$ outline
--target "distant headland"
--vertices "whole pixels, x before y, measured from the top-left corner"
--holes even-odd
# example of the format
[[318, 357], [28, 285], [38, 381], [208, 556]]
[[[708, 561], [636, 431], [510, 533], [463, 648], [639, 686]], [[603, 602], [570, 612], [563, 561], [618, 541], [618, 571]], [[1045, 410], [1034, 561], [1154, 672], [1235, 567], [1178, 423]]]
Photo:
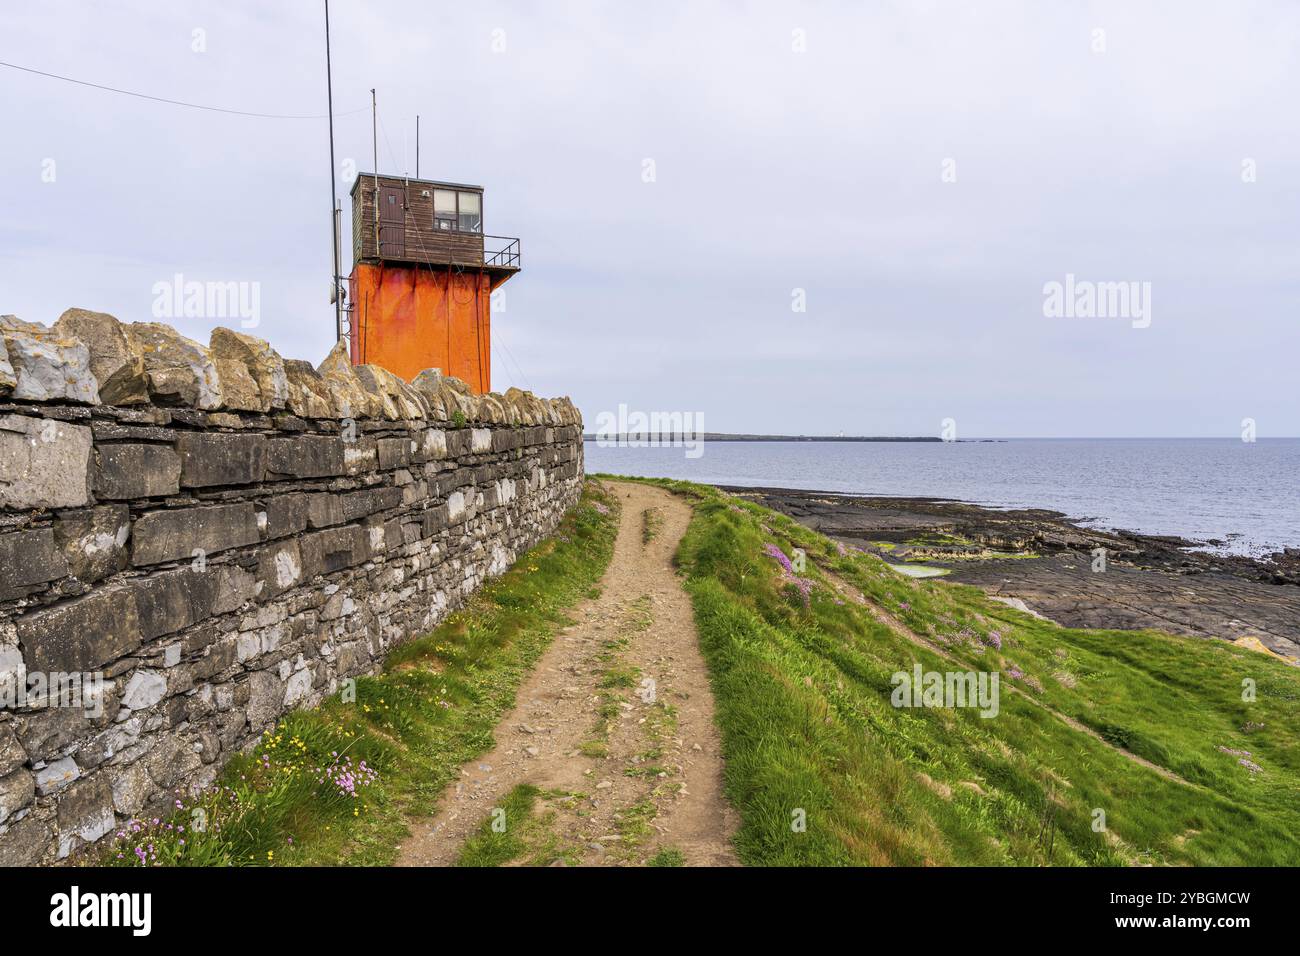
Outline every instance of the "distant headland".
[[647, 432], [632, 432], [617, 434], [584, 434], [583, 441], [602, 441], [613, 444], [669, 444], [680, 440], [684, 437], [699, 441], [762, 442], [939, 442], [944, 440], [938, 437], [879, 436], [780, 435], [711, 433]]

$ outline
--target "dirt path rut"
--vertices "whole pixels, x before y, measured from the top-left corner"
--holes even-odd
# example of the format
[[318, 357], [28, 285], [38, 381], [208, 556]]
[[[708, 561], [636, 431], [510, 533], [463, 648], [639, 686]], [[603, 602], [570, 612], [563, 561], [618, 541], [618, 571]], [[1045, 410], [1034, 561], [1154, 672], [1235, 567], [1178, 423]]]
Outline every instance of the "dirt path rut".
[[475, 832], [518, 784], [531, 784], [543, 791], [533, 821], [553, 850], [546, 855], [571, 865], [637, 865], [666, 850], [688, 865], [735, 865], [731, 842], [738, 820], [722, 794], [720, 739], [713, 717], [713, 701], [688, 599], [670, 561], [690, 518], [690, 507], [664, 490], [634, 483], [613, 483], [623, 510], [614, 554], [597, 597], [584, 602], [574, 614], [576, 623], [559, 634], [519, 689], [516, 706], [495, 731], [496, 747], [489, 753], [461, 767], [460, 779], [445, 791], [433, 817], [413, 820], [411, 837], [402, 845], [398, 865], [448, 865], [456, 862], [466, 838]]

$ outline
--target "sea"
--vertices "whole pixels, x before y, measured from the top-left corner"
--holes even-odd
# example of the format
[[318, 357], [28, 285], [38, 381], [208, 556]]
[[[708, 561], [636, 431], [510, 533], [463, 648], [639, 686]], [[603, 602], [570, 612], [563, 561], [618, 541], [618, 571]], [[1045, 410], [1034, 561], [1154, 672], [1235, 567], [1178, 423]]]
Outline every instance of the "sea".
[[1212, 551], [1258, 557], [1300, 544], [1300, 438], [1260, 439], [1250, 443], [1235, 439], [1025, 439], [936, 442], [706, 442], [695, 458], [683, 447], [611, 447], [590, 439], [585, 444], [586, 472], [676, 478], [711, 484], [815, 490], [849, 494], [956, 499], [995, 508], [1042, 508], [1056, 510], [1088, 527], [1184, 537]]

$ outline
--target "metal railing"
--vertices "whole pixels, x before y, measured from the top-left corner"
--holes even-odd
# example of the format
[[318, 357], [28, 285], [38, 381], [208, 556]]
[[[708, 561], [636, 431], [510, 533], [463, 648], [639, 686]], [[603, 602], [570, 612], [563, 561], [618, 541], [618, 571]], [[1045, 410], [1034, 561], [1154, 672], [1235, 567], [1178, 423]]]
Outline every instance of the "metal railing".
[[483, 263], [485, 267], [510, 268], [519, 269], [521, 257], [520, 240], [516, 238], [484, 235], [484, 244]]

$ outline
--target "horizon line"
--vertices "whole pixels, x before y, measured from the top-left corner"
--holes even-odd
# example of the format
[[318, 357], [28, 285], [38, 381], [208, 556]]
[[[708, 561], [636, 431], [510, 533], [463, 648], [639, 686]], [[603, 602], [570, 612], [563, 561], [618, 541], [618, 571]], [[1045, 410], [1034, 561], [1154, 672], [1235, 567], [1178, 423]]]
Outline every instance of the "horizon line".
[[936, 436], [896, 435], [841, 435], [732, 432], [638, 432], [634, 431], [602, 436], [592, 432], [583, 432], [583, 441], [615, 440], [632, 438], [637, 441], [682, 438], [701, 440], [722, 440], [740, 442], [753, 442], [808, 441], [857, 443], [878, 442], [950, 444], [995, 441], [1057, 441], [1102, 440], [1125, 441], [1158, 440], [1209, 440], [1238, 441], [1244, 444], [1275, 440], [1300, 440], [1300, 435], [1257, 436], [1252, 441], [1243, 441], [1239, 436], [1211, 435], [1067, 435], [1057, 436], [1035, 435], [986, 435], [944, 440]]

